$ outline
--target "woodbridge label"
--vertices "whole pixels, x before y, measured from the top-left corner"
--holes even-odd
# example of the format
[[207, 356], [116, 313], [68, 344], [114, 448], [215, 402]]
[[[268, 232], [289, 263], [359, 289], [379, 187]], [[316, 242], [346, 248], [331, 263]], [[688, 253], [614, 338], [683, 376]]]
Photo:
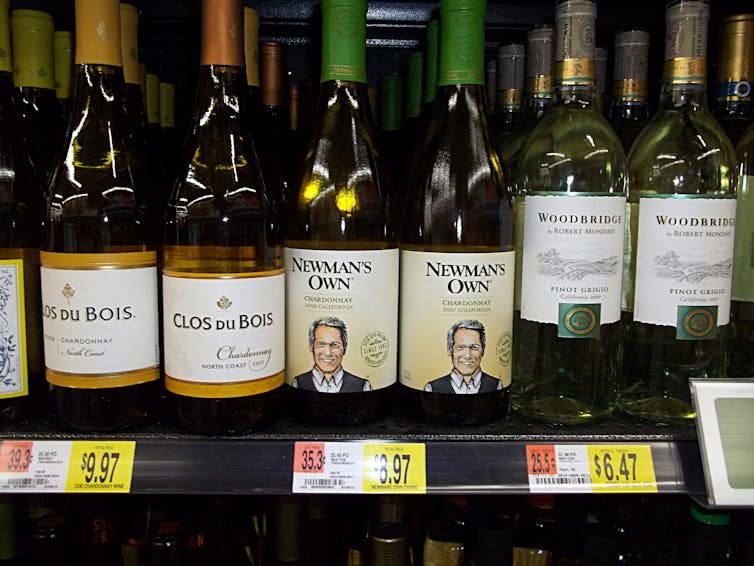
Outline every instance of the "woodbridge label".
[[731, 298], [731, 279], [736, 218], [736, 202], [734, 198], [714, 198], [642, 197], [639, 203], [638, 236], [635, 287], [634, 320], [645, 323], [676, 327], [676, 340], [712, 339], [717, 336], [717, 327], [728, 324]]
[[[99, 254], [76, 254], [41, 252], [41, 283], [44, 347], [46, 367], [54, 372], [94, 376], [155, 368], [159, 367], [156, 261], [156, 253], [150, 252]], [[68, 386], [86, 385], [86, 378], [55, 376], [48, 371], [48, 380], [54, 384]], [[127, 377], [119, 376], [119, 385], [126, 385]]]
[[736, 301], [754, 302], [754, 175], [742, 175], [740, 179], [736, 202], [736, 224], [735, 237], [732, 292], [732, 299]]
[[[170, 391], [190, 396], [205, 397], [223, 396], [222, 391], [231, 396], [269, 391], [281, 385], [284, 366], [284, 276], [281, 269], [273, 272], [246, 274], [208, 274], [201, 276], [171, 272], [163, 273], [163, 316], [166, 386]], [[234, 383], [238, 386], [215, 392], [214, 388], [198, 388], [197, 384], [221, 385]], [[242, 385], [247, 382], [258, 382], [273, 377], [266, 386], [259, 389], [259, 383]], [[245, 389], [255, 391], [235, 392], [230, 389]]]
[[524, 227], [521, 296], [521, 317], [526, 320], [558, 325], [558, 336], [566, 338], [591, 338], [599, 336], [600, 325], [617, 322], [620, 318], [620, 309], [625, 219], [625, 195], [604, 196], [526, 195], [524, 203]]
[[407, 251], [401, 251], [401, 314], [400, 347], [401, 355], [400, 382], [408, 387], [435, 393], [486, 393], [507, 387], [511, 380], [511, 359], [515, 252], [467, 253], [442, 253]]
[[0, 260], [0, 399], [22, 396], [28, 394], [28, 371], [26, 363], [26, 342], [24, 280], [23, 263], [21, 259]]
[[369, 391], [386, 387], [395, 382], [397, 367], [398, 271], [399, 255], [397, 249], [336, 251], [285, 248], [286, 289], [286, 380], [292, 387], [324, 393], [349, 393]]

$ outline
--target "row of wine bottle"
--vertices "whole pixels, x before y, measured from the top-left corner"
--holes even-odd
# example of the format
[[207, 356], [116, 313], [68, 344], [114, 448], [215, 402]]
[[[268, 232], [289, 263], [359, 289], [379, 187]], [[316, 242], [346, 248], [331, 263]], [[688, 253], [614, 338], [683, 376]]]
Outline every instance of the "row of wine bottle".
[[[165, 208], [158, 157], [167, 153], [146, 143], [136, 125], [143, 110], [137, 83], [123, 82], [120, 8], [118, 1], [77, 0], [74, 97], [64, 146], [43, 192], [16, 128], [2, 129], [14, 177], [6, 181], [1, 236], [3, 293], [0, 350], [3, 402], [12, 415], [33, 384], [43, 384], [40, 350], [44, 348], [44, 373], [58, 418], [66, 427], [103, 432], [146, 421], [164, 382], [182, 427], [201, 433], [234, 433], [265, 424], [275, 415], [284, 386], [303, 416], [345, 424], [377, 418], [400, 384], [423, 419], [455, 423], [482, 423], [503, 415], [509, 404], [529, 417], [568, 425], [606, 416], [617, 410], [655, 422], [685, 422], [694, 417], [687, 379], [745, 375], [754, 299], [751, 230], [739, 229], [752, 217], [747, 198], [754, 130], [741, 140], [741, 158], [706, 107], [705, 82], [708, 3], [702, 0], [675, 0], [668, 5], [665, 71], [660, 109], [637, 137], [627, 159], [620, 141], [595, 104], [594, 35], [597, 7], [593, 0], [559, 0], [556, 4], [554, 99], [520, 135], [518, 153], [501, 161], [488, 111], [484, 83], [485, 0], [442, 0], [439, 24], [430, 24], [428, 36], [442, 37], [428, 102], [396, 190], [382, 162], [366, 86], [366, 0], [323, 0], [322, 67], [318, 116], [307, 148], [285, 190], [282, 152], [271, 136], [256, 134], [255, 115], [247, 116], [248, 84], [242, 38], [243, 14], [239, 0], [203, 0], [199, 80], [193, 116]], [[3, 100], [3, 119], [12, 124], [15, 106]], [[731, 298], [735, 234], [738, 256]], [[429, 42], [427, 70], [438, 45]]]
[[467, 497], [463, 496], [413, 498], [397, 496], [358, 497], [292, 496], [265, 497], [163, 496], [116, 498], [101, 496], [72, 498], [63, 496], [0, 497], [0, 563], [6, 566], [20, 564], [52, 566], [163, 566], [223, 564], [229, 566], [289, 565], [294, 566], [668, 566], [741, 566], [753, 563], [750, 530], [754, 519], [750, 511], [709, 511], [680, 496], [572, 496], [532, 495], [526, 496]]

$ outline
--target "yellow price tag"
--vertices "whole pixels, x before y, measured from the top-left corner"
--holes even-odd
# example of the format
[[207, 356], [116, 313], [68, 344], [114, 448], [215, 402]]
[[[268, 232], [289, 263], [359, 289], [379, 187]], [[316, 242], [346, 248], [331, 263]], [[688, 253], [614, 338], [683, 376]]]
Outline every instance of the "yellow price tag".
[[363, 448], [363, 493], [407, 493], [422, 494], [426, 493], [426, 452], [425, 445], [420, 443], [381, 443], [377, 444], [365, 444]]
[[68, 473], [65, 488], [65, 492], [95, 492], [126, 493], [130, 491], [136, 442], [132, 441], [72, 441]]
[[588, 445], [588, 456], [593, 492], [657, 492], [657, 486], [651, 449], [650, 445]]

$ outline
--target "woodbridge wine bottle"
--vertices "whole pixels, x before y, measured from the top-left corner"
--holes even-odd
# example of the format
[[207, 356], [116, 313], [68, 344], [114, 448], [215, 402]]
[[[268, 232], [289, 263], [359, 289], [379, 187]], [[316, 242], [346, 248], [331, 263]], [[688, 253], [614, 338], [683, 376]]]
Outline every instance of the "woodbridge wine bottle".
[[243, 24], [241, 6], [237, 0], [204, 0], [202, 6], [202, 45], [197, 96], [181, 164], [168, 206], [164, 234], [163, 303], [166, 388], [174, 395], [179, 423], [183, 428], [200, 433], [236, 433], [264, 424], [275, 414], [278, 396], [284, 380], [284, 277], [280, 257], [279, 233], [270, 223], [270, 207], [255, 147], [245, 121], [246, 87], [241, 30]]
[[593, 0], [560, 0], [556, 5], [556, 90], [552, 108], [531, 133], [523, 146], [516, 171], [516, 229], [523, 256], [520, 283], [520, 304], [516, 307], [512, 404], [523, 415], [554, 423], [573, 424], [609, 415], [614, 408], [617, 367], [620, 363], [619, 334], [626, 189], [626, 162], [621, 143], [595, 104], [594, 29], [597, 6]]
[[413, 186], [408, 187], [401, 243], [400, 381], [413, 396], [412, 405], [423, 418], [436, 422], [469, 423], [489, 421], [506, 411], [511, 374], [514, 251], [513, 253], [511, 207], [487, 111], [484, 84], [484, 38], [485, 0], [444, 0], [441, 4], [442, 42], [436, 108], [433, 117], [435, 132], [419, 159]]
[[146, 191], [135, 182], [136, 165], [123, 104], [124, 90], [120, 38], [119, 7], [117, 0], [76, 0], [76, 74], [73, 105], [63, 154], [54, 168], [48, 188], [47, 207], [41, 254], [41, 278], [46, 372], [60, 421], [71, 428], [99, 431], [119, 429], [147, 420], [160, 382], [157, 306], [156, 251], [148, 245], [151, 228], [145, 215]]
[[31, 161], [13, 95], [8, 0], [2, 0], [0, 4], [0, 168], [4, 172], [0, 177], [0, 280], [0, 394], [0, 421], [17, 420], [27, 415], [43, 397], [35, 394], [44, 392], [39, 275], [39, 238], [42, 205], [41, 182]]
[[56, 96], [54, 70], [54, 53], [53, 44], [54, 28], [53, 19], [50, 14], [38, 10], [14, 9], [11, 13], [11, 24], [13, 47], [13, 78], [16, 89], [16, 101], [20, 113], [25, 135], [30, 145], [31, 155], [43, 182], [47, 181], [61, 142], [62, 128]]
[[381, 155], [377, 152], [366, 82], [366, 0], [323, 0], [322, 66], [319, 116], [302, 165], [295, 198], [289, 209], [285, 244], [287, 336], [287, 381], [304, 414], [314, 419], [340, 423], [366, 421], [378, 417], [396, 379], [397, 355], [398, 254], [387, 212], [387, 192]]
[[505, 147], [511, 137], [515, 136], [520, 126], [524, 82], [525, 50], [524, 45], [514, 43], [499, 47], [497, 51], [498, 70], [497, 75], [497, 81], [496, 128], [497, 143], [499, 148]]
[[728, 138], [707, 109], [705, 88], [707, 33], [710, 5], [702, 0], [682, 0], [668, 3], [666, 17], [665, 67], [659, 110], [635, 141], [629, 156], [629, 192], [630, 261], [623, 284], [624, 353], [619, 400], [621, 408], [632, 416], [663, 423], [688, 421], [694, 418], [688, 383], [689, 378], [726, 377], [727, 351], [736, 211], [736, 156]]
[[650, 33], [640, 30], [630, 30], [616, 34], [615, 43], [615, 57], [613, 93], [608, 112], [608, 120], [621, 141], [625, 152], [629, 151], [633, 142], [646, 124], [649, 118], [649, 108], [647, 98], [647, 80]]

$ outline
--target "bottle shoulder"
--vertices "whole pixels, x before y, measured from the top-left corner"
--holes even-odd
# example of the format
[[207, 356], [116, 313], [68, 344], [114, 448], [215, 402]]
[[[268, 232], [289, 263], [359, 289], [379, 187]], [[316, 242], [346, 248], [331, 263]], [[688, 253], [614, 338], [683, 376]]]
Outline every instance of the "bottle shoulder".
[[519, 191], [540, 190], [571, 192], [624, 192], [626, 188], [626, 157], [621, 142], [613, 129], [600, 112], [593, 108], [570, 104], [552, 107], [527, 138], [522, 148], [516, 171], [516, 186]]
[[680, 107], [672, 109], [661, 109], [647, 125], [634, 142], [629, 157], [629, 174], [632, 193], [649, 190], [665, 194], [683, 193], [687, 194], [730, 193], [734, 191], [737, 162], [735, 151], [725, 132], [706, 108], [692, 109]]

